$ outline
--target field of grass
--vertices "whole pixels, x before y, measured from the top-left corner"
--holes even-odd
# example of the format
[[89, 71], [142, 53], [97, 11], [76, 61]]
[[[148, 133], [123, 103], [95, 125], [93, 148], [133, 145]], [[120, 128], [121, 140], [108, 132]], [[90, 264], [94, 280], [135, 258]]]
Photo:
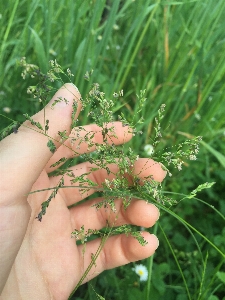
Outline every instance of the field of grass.
[[[150, 231], [156, 233], [160, 241], [160, 245], [154, 257], [141, 262], [149, 271], [148, 282], [140, 282], [133, 270], [135, 263], [108, 271], [78, 289], [73, 299], [99, 299], [97, 293], [106, 299], [199, 300], [225, 300], [225, 199], [224, 195], [225, 179], [225, 0], [219, 0], [82, 0], [11, 0], [0, 2], [0, 130], [11, 123], [10, 119], [22, 122], [24, 113], [32, 115], [40, 109], [40, 103], [26, 94], [27, 87], [32, 84], [29, 80], [23, 80], [18, 62], [21, 57], [26, 57], [27, 62], [38, 65], [43, 73], [48, 70], [49, 60], [56, 60], [65, 71], [69, 67], [74, 75], [74, 81], [84, 98], [92, 82], [98, 82], [108, 98], [112, 98], [113, 93], [123, 89], [124, 97], [118, 101], [114, 112], [122, 111], [128, 119], [134, 116], [137, 109], [137, 94], [146, 89], [147, 100], [142, 112], [145, 121], [137, 127], [144, 134], [133, 138], [129, 145], [141, 156], [146, 157], [144, 146], [151, 143], [155, 117], [161, 104], [166, 104], [165, 116], [161, 124], [163, 136], [155, 151], [157, 158], [168, 149], [174, 149], [187, 138], [202, 136], [201, 148], [197, 160], [185, 164], [182, 171], [172, 170], [173, 176], [165, 179], [164, 190], [178, 201], [198, 186], [206, 182], [217, 182], [214, 186], [197, 194], [198, 198], [186, 199], [171, 207], [170, 212], [162, 211], [160, 221]], [[84, 79], [84, 74], [93, 69], [93, 73], [88, 84]], [[82, 124], [89, 122], [85, 113], [81, 116]]]

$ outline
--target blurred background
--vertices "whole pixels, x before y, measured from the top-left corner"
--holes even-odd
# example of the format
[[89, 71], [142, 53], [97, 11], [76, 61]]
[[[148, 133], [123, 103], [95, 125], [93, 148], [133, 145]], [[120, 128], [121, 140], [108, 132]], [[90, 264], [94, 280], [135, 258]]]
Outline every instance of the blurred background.
[[[107, 98], [112, 98], [114, 93], [123, 90], [124, 97], [119, 99], [114, 113], [121, 111], [129, 118], [134, 115], [137, 109], [137, 94], [146, 89], [147, 100], [142, 112], [145, 122], [138, 127], [144, 134], [133, 139], [130, 145], [140, 156], [148, 156], [145, 146], [151, 144], [154, 125], [154, 119], [161, 104], [166, 104], [165, 116], [161, 124], [163, 136], [155, 152], [160, 158], [160, 153], [168, 149], [174, 149], [187, 138], [202, 136], [203, 140], [197, 161], [187, 162], [181, 172], [173, 169], [173, 176], [165, 181], [165, 190], [171, 193], [178, 202], [182, 195], [189, 193], [200, 184], [207, 182], [217, 182], [212, 188], [198, 194], [200, 200], [192, 199], [182, 201], [171, 209], [197, 230], [221, 251], [219, 252], [195, 231], [190, 231], [171, 215], [162, 212], [159, 225], [154, 229], [160, 240], [160, 245], [154, 257], [154, 261], [146, 260], [141, 263], [152, 268], [152, 273], [147, 282], [141, 282], [133, 270], [134, 264], [105, 272], [90, 283], [80, 287], [73, 299], [99, 299], [95, 291], [107, 299], [174, 299], [178, 300], [195, 299], [225, 300], [225, 270], [224, 266], [225, 250], [225, 196], [225, 4], [225, 0], [135, 0], [9, 0], [0, 2], [0, 131], [13, 121], [24, 122], [23, 113], [32, 115], [41, 108], [40, 103], [26, 94], [27, 86], [36, 84], [29, 79], [23, 80], [21, 76], [22, 69], [17, 65], [21, 57], [26, 57], [27, 62], [38, 65], [42, 72], [47, 72], [50, 60], [57, 60], [64, 70], [70, 68], [74, 76], [74, 81], [84, 98], [93, 82], [99, 83]], [[93, 69], [93, 73], [88, 84], [84, 79], [84, 74]], [[87, 123], [87, 117], [83, 114], [80, 123]]]

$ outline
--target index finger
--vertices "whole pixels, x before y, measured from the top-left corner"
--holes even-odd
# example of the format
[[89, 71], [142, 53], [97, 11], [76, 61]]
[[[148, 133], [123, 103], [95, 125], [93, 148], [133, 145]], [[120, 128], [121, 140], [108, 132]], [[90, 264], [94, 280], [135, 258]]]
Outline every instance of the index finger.
[[[102, 133], [104, 129], [95, 124], [92, 124], [84, 126], [80, 126], [73, 129], [69, 137], [62, 146], [61, 145], [51, 158], [46, 167], [46, 172], [51, 172], [56, 169], [56, 167], [50, 167], [55, 163], [61, 159], [62, 157], [66, 159], [76, 157], [85, 153], [89, 153], [95, 151], [98, 145], [107, 143], [109, 145], [118, 145], [123, 144], [129, 141], [132, 137], [131, 128], [127, 126], [123, 126], [122, 122], [110, 122], [112, 123], [107, 123], [105, 128], [111, 128], [104, 138]], [[61, 165], [62, 164], [57, 164], [57, 168]]]
[[[89, 162], [84, 162], [76, 166], [70, 168], [76, 178], [82, 177], [84, 181], [88, 182], [88, 181], [92, 182], [97, 185], [93, 187], [87, 184], [83, 184], [81, 188], [79, 188], [79, 182], [74, 183], [76, 184], [71, 183], [71, 176], [64, 176], [64, 183], [65, 187], [63, 190], [64, 202], [65, 200], [67, 206], [75, 204], [89, 196], [95, 193], [97, 190], [102, 188], [102, 184], [107, 180], [111, 181], [115, 178], [118, 173], [120, 169], [117, 163], [108, 165], [109, 174], [106, 169], [97, 168], [99, 170], [91, 171], [96, 165]], [[163, 170], [161, 164], [156, 162], [151, 159], [140, 158], [134, 163], [132, 175], [136, 176], [142, 180], [150, 178], [160, 183], [166, 176], [166, 171]], [[56, 176], [50, 178], [51, 182], [51, 186], [56, 186], [62, 176]], [[133, 178], [132, 178], [131, 174], [124, 174], [127, 178], [129, 180], [129, 184], [132, 185]], [[83, 177], [81, 176], [86, 175]], [[65, 188], [70, 187], [72, 188]]]

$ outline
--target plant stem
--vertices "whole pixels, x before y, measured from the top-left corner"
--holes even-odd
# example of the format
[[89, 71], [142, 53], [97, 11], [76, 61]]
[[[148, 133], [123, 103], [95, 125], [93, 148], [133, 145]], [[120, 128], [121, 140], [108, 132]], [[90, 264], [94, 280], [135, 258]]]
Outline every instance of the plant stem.
[[[152, 256], [148, 258], [148, 279], [147, 284], [146, 295], [145, 299], [148, 300], [149, 298], [151, 287], [152, 270], [153, 266], [153, 263], [154, 253]], [[154, 227], [153, 234], [155, 234], [156, 235], [158, 227], [158, 223], [156, 223]]]

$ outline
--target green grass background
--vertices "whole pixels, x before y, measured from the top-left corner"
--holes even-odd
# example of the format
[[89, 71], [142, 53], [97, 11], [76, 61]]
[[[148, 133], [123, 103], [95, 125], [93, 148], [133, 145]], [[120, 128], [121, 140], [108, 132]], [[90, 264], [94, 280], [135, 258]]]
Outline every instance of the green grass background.
[[[195, 231], [186, 228], [180, 221], [170, 214], [162, 212], [160, 221], [154, 229], [160, 240], [160, 246], [153, 259], [142, 261], [152, 271], [148, 281], [140, 284], [130, 265], [106, 272], [88, 284], [80, 287], [73, 299], [98, 299], [92, 288], [106, 299], [139, 299], [210, 300], [225, 299], [225, 270], [224, 266], [225, 250], [225, 203], [224, 199], [225, 173], [225, 0], [219, 0], [157, 0], [129, 0], [125, 1], [119, 0], [9, 0], [0, 2], [0, 113], [20, 122], [24, 120], [23, 113], [33, 114], [40, 109], [40, 104], [27, 96], [26, 89], [30, 82], [23, 80], [17, 62], [24, 55], [29, 63], [37, 64], [44, 73], [48, 70], [48, 60], [55, 59], [65, 69], [70, 68], [74, 75], [74, 82], [84, 97], [92, 82], [98, 82], [108, 98], [112, 97], [113, 92], [124, 91], [124, 100], [119, 100], [115, 111], [121, 110], [128, 118], [136, 113], [137, 95], [140, 90], [146, 90], [147, 103], [142, 111], [145, 121], [140, 128], [143, 132], [142, 136], [133, 139], [130, 145], [141, 156], [145, 156], [144, 145], [151, 143], [154, 125], [154, 119], [161, 104], [166, 103], [166, 114], [162, 124], [164, 135], [157, 149], [158, 153], [182, 142], [185, 137], [201, 135], [203, 139], [198, 160], [187, 164], [182, 172], [173, 171], [173, 176], [165, 181], [165, 190], [172, 193], [177, 200], [183, 197], [178, 194], [186, 194], [201, 183], [216, 181], [215, 187], [198, 195], [204, 203], [195, 199], [185, 200], [173, 207], [172, 211], [194, 227], [215, 246], [219, 249], [220, 253]], [[94, 69], [89, 86], [83, 79], [85, 72]], [[0, 114], [0, 130], [11, 122]], [[12, 109], [8, 114], [3, 111], [5, 107]], [[87, 120], [85, 115], [80, 117], [85, 124]]]

